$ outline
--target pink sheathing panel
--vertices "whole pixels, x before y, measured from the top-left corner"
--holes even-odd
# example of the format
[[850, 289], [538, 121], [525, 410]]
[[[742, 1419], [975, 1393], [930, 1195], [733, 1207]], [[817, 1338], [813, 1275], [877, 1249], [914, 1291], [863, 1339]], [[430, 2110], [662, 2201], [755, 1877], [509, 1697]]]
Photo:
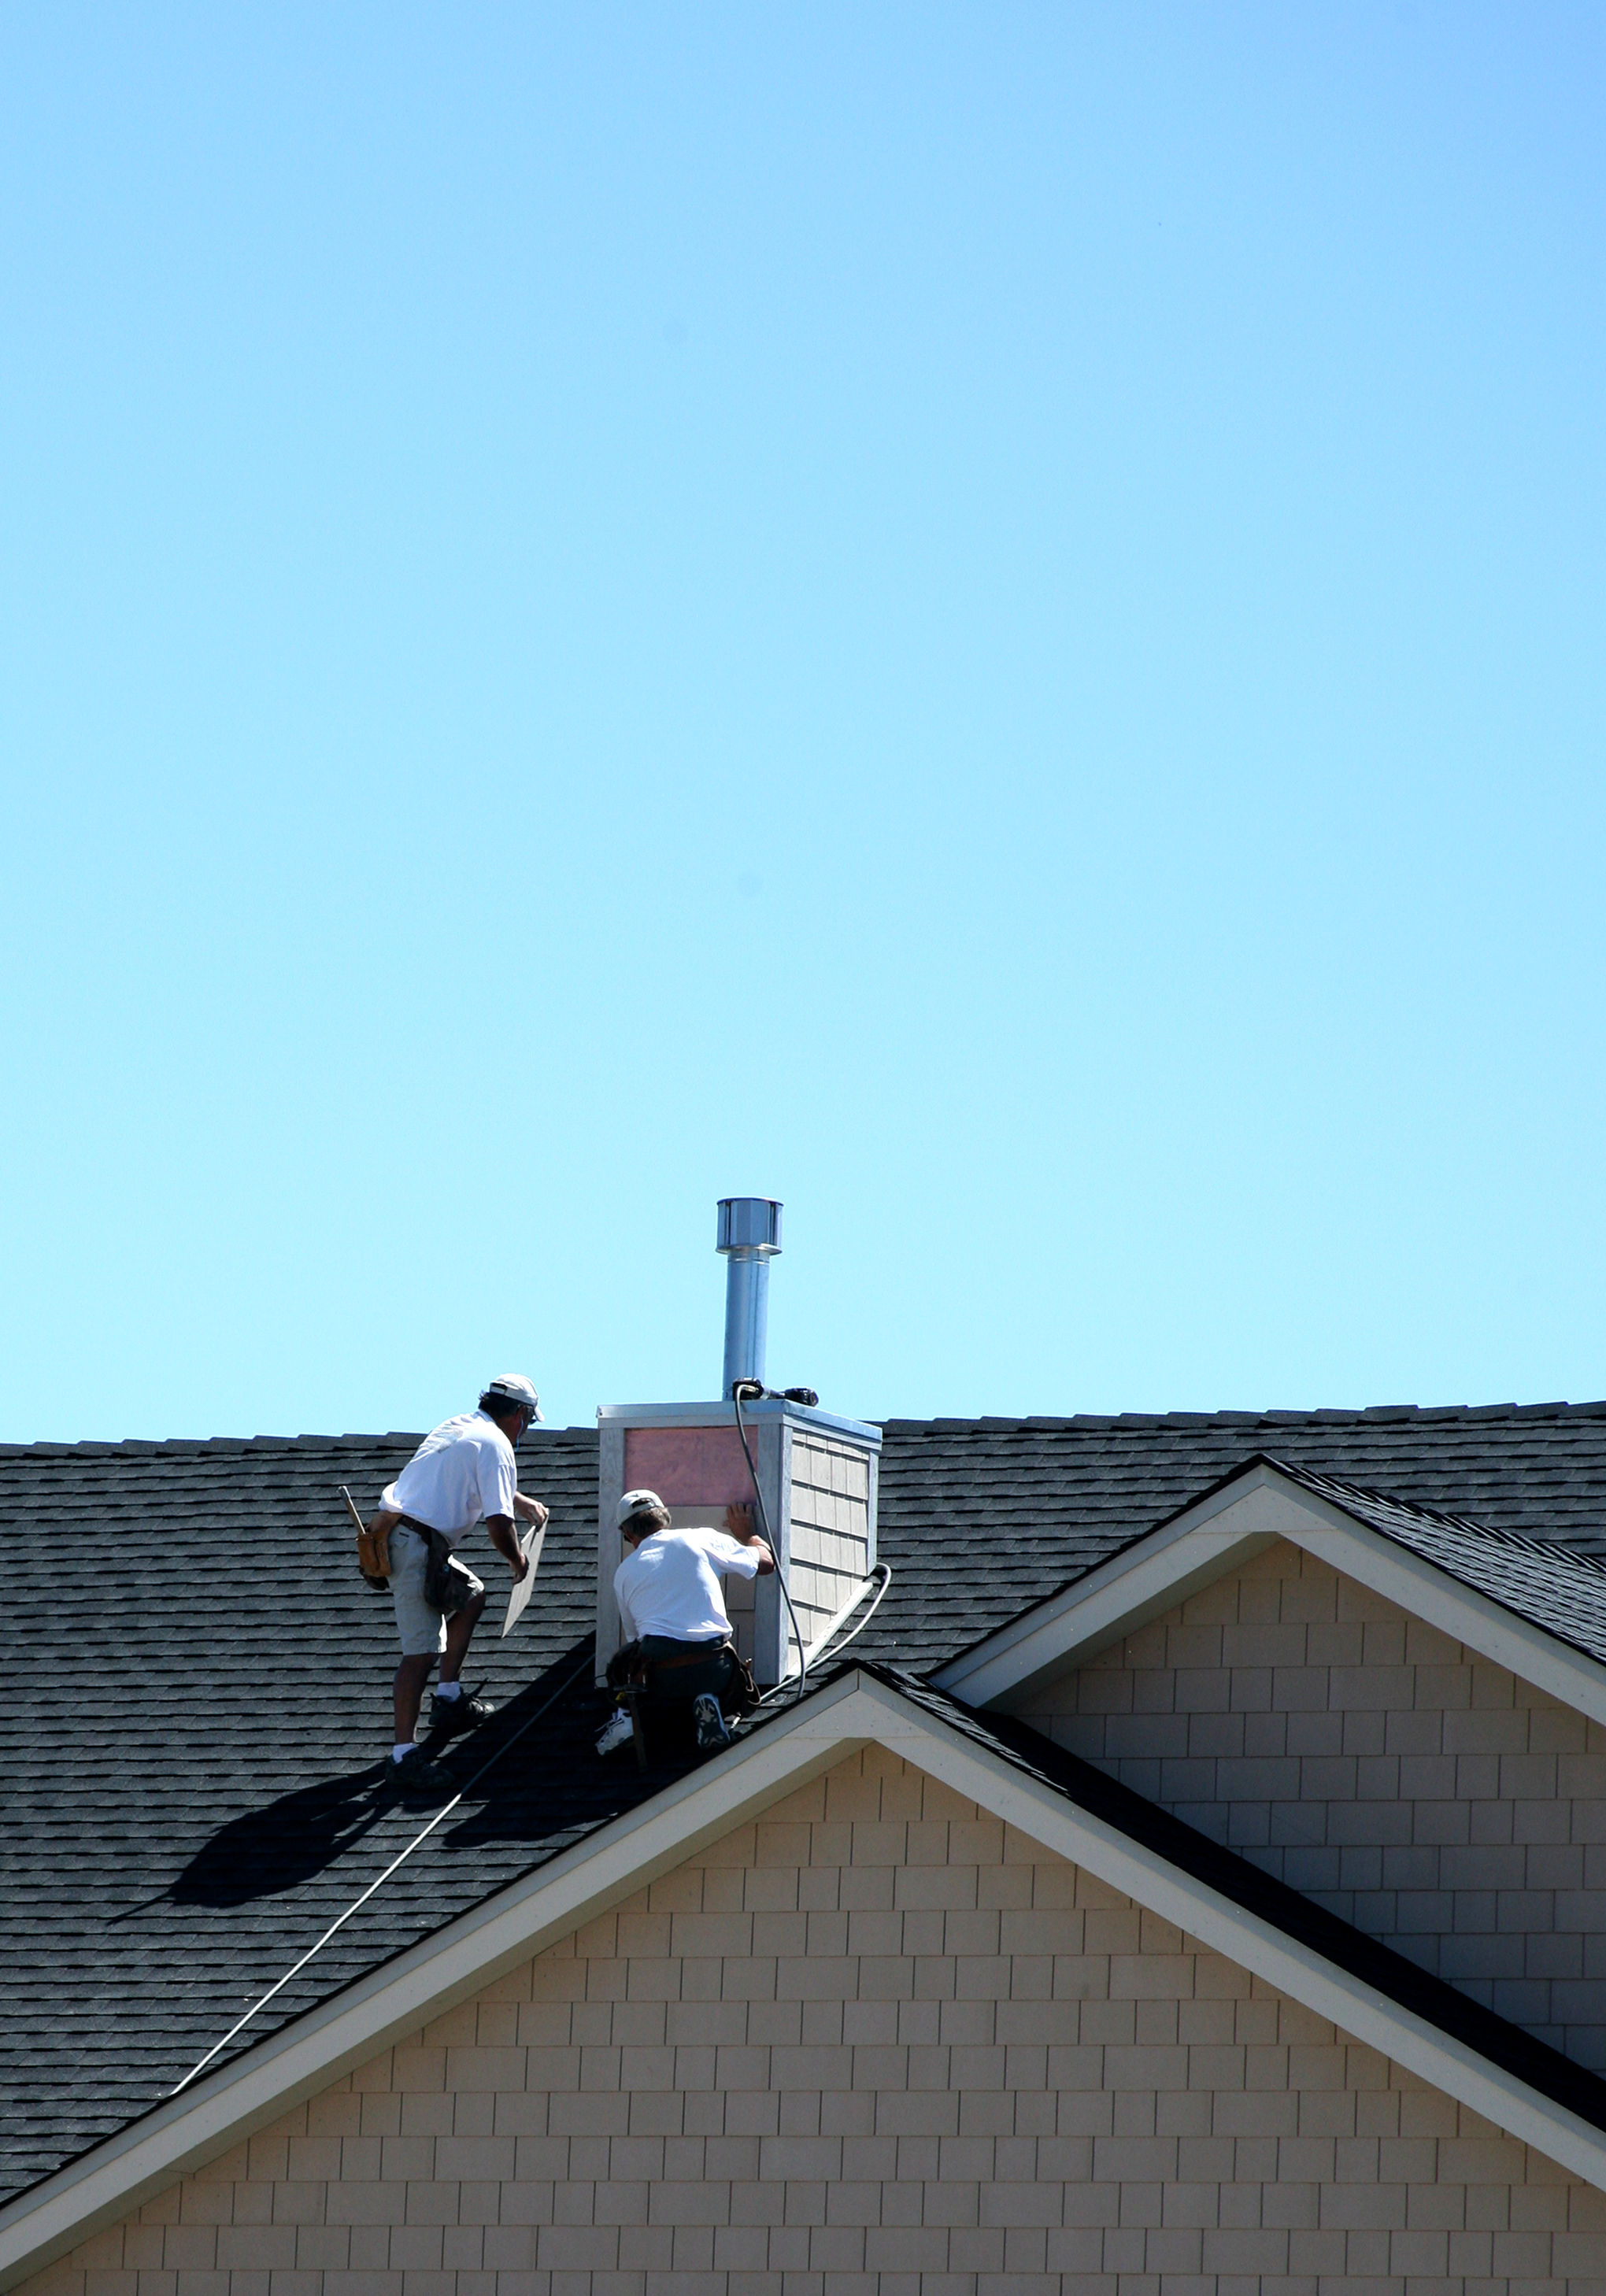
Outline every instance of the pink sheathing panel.
[[725, 1428], [628, 1428], [625, 1434], [625, 1479], [627, 1488], [654, 1488], [667, 1505], [749, 1504], [754, 1496], [748, 1468], [734, 1426]]

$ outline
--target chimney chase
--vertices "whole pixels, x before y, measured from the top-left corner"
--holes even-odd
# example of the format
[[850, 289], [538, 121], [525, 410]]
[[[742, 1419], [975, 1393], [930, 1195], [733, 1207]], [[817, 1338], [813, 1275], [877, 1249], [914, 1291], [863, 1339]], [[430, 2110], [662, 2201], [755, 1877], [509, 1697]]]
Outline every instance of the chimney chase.
[[[723, 1392], [718, 1401], [600, 1406], [596, 1671], [600, 1681], [620, 1634], [611, 1581], [622, 1554], [614, 1509], [623, 1490], [646, 1486], [660, 1493], [676, 1528], [723, 1528], [726, 1506], [750, 1503], [753, 1487], [734, 1423], [730, 1390], [738, 1380], [765, 1382], [769, 1259], [781, 1250], [782, 1204], [767, 1198], [730, 1198], [719, 1201], [717, 1249], [728, 1263]], [[745, 1413], [767, 1515], [806, 1645], [810, 1645], [875, 1564], [880, 1429], [805, 1404], [797, 1390], [748, 1403]], [[727, 1585], [726, 1598], [738, 1645], [763, 1685], [779, 1682], [793, 1661], [786, 1619], [772, 1578]]]

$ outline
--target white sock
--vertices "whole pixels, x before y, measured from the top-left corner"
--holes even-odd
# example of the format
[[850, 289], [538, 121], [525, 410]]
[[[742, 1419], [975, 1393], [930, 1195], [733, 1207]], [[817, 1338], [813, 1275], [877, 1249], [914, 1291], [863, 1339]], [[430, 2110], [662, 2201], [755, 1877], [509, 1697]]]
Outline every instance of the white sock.
[[414, 1741], [393, 1744], [392, 1758], [393, 1762], [400, 1762], [405, 1756], [415, 1751]]
[[449, 1683], [440, 1683], [438, 1686], [435, 1695], [450, 1702], [455, 1701], [462, 1693], [461, 1683], [455, 1680]]

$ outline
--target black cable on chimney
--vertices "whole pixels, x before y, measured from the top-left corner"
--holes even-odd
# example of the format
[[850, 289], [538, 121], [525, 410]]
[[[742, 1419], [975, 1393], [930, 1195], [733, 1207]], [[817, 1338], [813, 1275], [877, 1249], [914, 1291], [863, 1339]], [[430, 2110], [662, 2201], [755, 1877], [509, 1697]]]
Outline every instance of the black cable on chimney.
[[[745, 1429], [742, 1406], [743, 1396], [764, 1400], [766, 1392], [759, 1382], [738, 1380], [733, 1385], [732, 1396], [737, 1429], [750, 1472], [766, 1540], [774, 1559], [778, 1583], [787, 1608], [799, 1660], [799, 1685], [793, 1703], [801, 1700], [807, 1682], [807, 1655], [768, 1519], [765, 1499]], [[806, 1393], [815, 1402], [811, 1390], [799, 1390], [786, 1398], [799, 1401]]]

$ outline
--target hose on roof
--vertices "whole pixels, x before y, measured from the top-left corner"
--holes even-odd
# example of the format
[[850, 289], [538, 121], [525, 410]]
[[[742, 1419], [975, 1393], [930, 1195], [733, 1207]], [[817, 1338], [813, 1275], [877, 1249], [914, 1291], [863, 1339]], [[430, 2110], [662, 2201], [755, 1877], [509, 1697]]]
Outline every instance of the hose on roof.
[[538, 1721], [579, 1677], [592, 1669], [594, 1661], [590, 1655], [574, 1669], [536, 1712], [529, 1717], [491, 1755], [356, 1900], [332, 1923], [314, 1945], [255, 2003], [181, 2079], [168, 2095], [176, 2095], [192, 2083], [233, 2040], [325, 1946], [463, 1800], [482, 1776]]
[[[890, 1565], [878, 1562], [873, 1567], [868, 1578], [879, 1578], [881, 1582], [868, 1609], [844, 1640], [831, 1652], [834, 1660], [867, 1627], [888, 1591], [893, 1576]], [[830, 1646], [832, 1636], [827, 1635], [811, 1653], [816, 1666], [823, 1651]]]

